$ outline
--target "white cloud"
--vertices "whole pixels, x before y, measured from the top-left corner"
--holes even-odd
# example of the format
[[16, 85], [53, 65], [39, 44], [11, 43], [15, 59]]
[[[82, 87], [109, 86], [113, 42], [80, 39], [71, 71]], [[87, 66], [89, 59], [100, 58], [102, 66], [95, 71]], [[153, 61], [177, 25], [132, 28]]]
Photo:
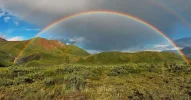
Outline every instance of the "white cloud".
[[24, 29], [27, 31], [40, 31], [40, 29]]
[[7, 22], [10, 20], [10, 17], [4, 17], [4, 21]]
[[155, 44], [152, 50], [161, 51], [174, 51], [178, 49], [183, 49], [181, 48], [175, 47], [172, 45], [168, 44], [160, 45], [162, 44], [157, 44], [156, 46]]
[[76, 43], [81, 42], [85, 39], [82, 37], [77, 37], [79, 38], [74, 38], [70, 39], [69, 38], [70, 42]]
[[0, 19], [1, 17], [6, 15], [6, 10], [4, 8], [0, 7]]
[[19, 26], [19, 22], [17, 21], [15, 21], [14, 24], [18, 27]]
[[5, 12], [0, 12], [0, 18], [3, 16], [5, 16]]
[[97, 54], [103, 51], [95, 50], [86, 50], [88, 53], [93, 54]]
[[10, 38], [6, 39], [9, 41], [20, 41], [24, 40], [24, 37], [18, 36]]

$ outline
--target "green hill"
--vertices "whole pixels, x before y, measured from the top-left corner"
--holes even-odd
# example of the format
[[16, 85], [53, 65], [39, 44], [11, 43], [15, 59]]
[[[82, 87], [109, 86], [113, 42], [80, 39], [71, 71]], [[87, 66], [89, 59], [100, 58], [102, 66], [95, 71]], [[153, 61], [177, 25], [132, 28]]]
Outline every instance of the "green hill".
[[2, 42], [6, 41], [6, 40], [0, 37], [0, 42]]
[[4, 51], [0, 50], [0, 67], [10, 66], [13, 62], [14, 61], [14, 57], [12, 56], [10, 56], [12, 55]]
[[[82, 57], [89, 55], [91, 55], [84, 50], [76, 46], [72, 45], [66, 45], [63, 43], [59, 41], [55, 40], [49, 40], [42, 38], [38, 38], [38, 37], [36, 38], [31, 39], [33, 40], [21, 41], [6, 41], [0, 42], [0, 46], [2, 51], [5, 51], [9, 53], [13, 58], [18, 56], [18, 54], [21, 54], [18, 59], [18, 62], [16, 62], [20, 64], [23, 63], [27, 63], [31, 61], [38, 60], [38, 62], [46, 63], [51, 62], [52, 62], [52, 64], [59, 62], [59, 63], [64, 62], [59, 60], [60, 59], [65, 59], [66, 57], [70, 58], [70, 62], [72, 62], [76, 61]], [[0, 60], [3, 62], [6, 62], [7, 58], [3, 59]], [[4, 54], [0, 55], [1, 58], [4, 57], [3, 55]], [[27, 48], [24, 47], [28, 46], [27, 47]], [[35, 59], [38, 58], [40, 59]]]
[[130, 53], [114, 52], [105, 52], [89, 56], [81, 60], [81, 63], [96, 64], [115, 64], [132, 63], [158, 63], [167, 61], [170, 62], [181, 62], [183, 61], [182, 57], [175, 53], [167, 52], [151, 52], [147, 51], [145, 52]]
[[74, 45], [68, 45], [64, 51], [64, 53], [76, 55], [81, 56], [89, 56], [90, 54], [84, 50]]
[[[43, 65], [43, 66], [59, 64], [66, 63], [71, 63], [92, 64], [116, 64], [135, 63], [159, 63], [167, 61], [168, 62], [183, 62], [183, 59], [178, 54], [169, 52], [148, 52], [150, 51], [144, 52], [131, 53], [115, 52], [103, 52], [98, 54], [90, 55], [89, 53], [82, 49], [74, 45], [66, 45], [63, 43], [59, 41], [55, 40], [49, 40], [42, 38], [38, 38], [38, 37], [31, 40], [23, 41], [16, 41], [12, 42], [8, 41], [4, 41], [0, 42], [1, 51], [0, 52], [0, 62], [1, 66], [9, 66], [14, 60], [14, 58], [17, 58], [15, 61], [16, 64], [23, 64], [28, 66], [37, 65]], [[21, 54], [18, 59], [17, 54]], [[25, 48], [24, 50], [22, 49]]]

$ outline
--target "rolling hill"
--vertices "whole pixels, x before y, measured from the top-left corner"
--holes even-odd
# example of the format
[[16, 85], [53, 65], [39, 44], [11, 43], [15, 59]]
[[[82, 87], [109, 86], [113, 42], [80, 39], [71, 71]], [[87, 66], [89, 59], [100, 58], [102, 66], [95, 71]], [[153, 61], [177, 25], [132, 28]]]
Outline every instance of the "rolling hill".
[[2, 42], [7, 41], [5, 39], [1, 38], [0, 37], [0, 42]]
[[115, 52], [105, 52], [93, 55], [87, 57], [80, 61], [83, 63], [94, 64], [116, 64], [133, 63], [158, 63], [162, 62], [162, 63], [166, 61], [169, 62], [179, 62], [183, 61], [181, 57], [175, 53], [167, 52], [158, 52], [147, 51], [143, 52], [131, 53]]
[[[90, 55], [89, 53], [82, 49], [76, 46], [72, 45], [66, 45], [63, 43], [59, 41], [55, 40], [49, 40], [42, 38], [37, 37], [30, 40], [24, 41], [8, 41], [0, 42], [1, 51], [5, 52], [3, 51], [5, 51], [12, 55], [14, 58], [18, 56], [18, 54], [22, 54], [16, 59], [18, 60], [18, 64], [25, 63], [27, 63], [31, 61], [38, 60], [42, 60], [38, 62], [51, 62], [54, 64], [53, 60], [54, 62], [55, 60], [55, 65], [58, 60], [58, 59], [62, 59], [66, 57], [68, 57], [71, 59], [71, 63], [72, 61], [76, 61], [76, 58], [83, 57], [81, 56], [86, 56]], [[2, 52], [0, 52], [0, 53], [4, 55]], [[28, 46], [27, 47], [27, 48], [24, 47]], [[61, 62], [63, 62], [64, 61], [60, 61]], [[24, 50], [22, 49], [25, 48]], [[2, 58], [1, 60], [3, 60]], [[23, 53], [20, 53], [21, 52]]]
[[0, 67], [3, 67], [11, 65], [14, 60], [14, 58], [11, 54], [4, 51], [0, 50]]
[[[44, 38], [41, 38], [37, 37], [30, 40], [22, 41], [6, 41], [0, 42], [0, 48], [1, 46], [0, 53], [0, 57], [1, 57], [0, 61], [0, 65], [3, 66], [10, 66], [14, 61], [16, 65], [17, 64], [23, 64], [27, 66], [38, 66], [36, 65], [46, 66], [65, 63], [71, 63], [92, 64], [115, 64], [134, 63], [156, 63], [168, 61], [169, 62], [181, 62], [183, 61], [181, 57], [177, 54], [176, 53], [164, 52], [140, 52], [134, 53], [114, 52], [104, 52], [97, 54], [90, 55], [89, 53], [82, 49], [74, 45], [66, 45], [63, 43], [59, 41], [55, 40], [48, 40]], [[20, 54], [19, 56], [18, 58], [18, 54]], [[22, 49], [25, 48], [24, 50]]]

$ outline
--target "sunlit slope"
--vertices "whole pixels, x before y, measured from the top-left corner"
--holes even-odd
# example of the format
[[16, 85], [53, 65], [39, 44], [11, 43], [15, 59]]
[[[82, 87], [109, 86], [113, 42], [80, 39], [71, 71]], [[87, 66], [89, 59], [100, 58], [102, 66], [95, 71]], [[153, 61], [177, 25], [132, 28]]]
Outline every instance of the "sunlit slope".
[[24, 47], [27, 43], [29, 41], [13, 41], [15, 42], [11, 41], [8, 41], [4, 42], [0, 42], [0, 46], [1, 48], [0, 49], [3, 51], [5, 51], [9, 53], [13, 56], [16, 56]]
[[6, 40], [0, 37], [0, 42], [6, 41]]
[[[69, 57], [71, 60], [71, 62], [76, 61], [76, 59], [79, 59], [79, 57], [82, 57], [90, 55], [89, 53], [88, 53], [84, 50], [76, 46], [72, 45], [66, 45], [63, 43], [59, 41], [55, 40], [49, 40], [42, 38], [35, 38], [31, 41], [32, 40], [22, 41], [6, 41], [0, 42], [1, 51], [5, 52], [5, 51], [14, 58], [18, 58], [18, 63], [27, 63], [34, 60], [37, 60], [42, 63], [53, 63], [57, 64], [57, 62], [62, 63], [63, 61], [58, 60], [60, 59], [64, 59], [65, 57]], [[6, 60], [7, 60], [7, 58], [3, 59]], [[3, 57], [2, 55], [1, 57]], [[38, 58], [40, 59], [37, 59]]]
[[98, 64], [113, 64], [130, 63], [158, 63], [167, 61], [168, 62], [183, 62], [183, 61], [182, 57], [175, 53], [167, 52], [154, 52], [148, 51], [146, 52], [129, 53], [115, 52], [105, 52], [93, 55], [87, 57], [82, 60], [81, 59], [81, 63]]
[[79, 56], [89, 56], [90, 54], [84, 50], [74, 45], [68, 45], [64, 51], [64, 53], [71, 54]]
[[59, 64], [63, 64], [74, 63], [78, 62], [81, 57], [79, 56], [68, 54], [62, 53], [64, 54], [58, 55], [60, 54], [52, 54], [46, 53], [40, 52], [42, 53], [35, 53], [31, 55], [21, 58], [17, 60], [17, 64], [22, 64], [26, 66], [50, 66]]
[[112, 52], [105, 52], [97, 54], [91, 55], [89, 53], [82, 49], [74, 45], [66, 45], [63, 43], [59, 41], [55, 40], [49, 40], [42, 38], [35, 38], [31, 41], [32, 40], [24, 41], [17, 41], [13, 42], [7, 41], [0, 42], [0, 51], [1, 49], [0, 56], [1, 57], [0, 61], [3, 66], [7, 66], [8, 65], [15, 60], [13, 59], [15, 58], [19, 58], [16, 60], [16, 64], [24, 64], [29, 66], [29, 65], [33, 66], [34, 65], [46, 65], [44, 66], [66, 63], [71, 63], [92, 64], [115, 64], [136, 63], [158, 63], [171, 62], [169, 63], [178, 62], [184, 62], [181, 56], [175, 53], [169, 52], [157, 52], [149, 51], [133, 53]]
[[12, 63], [14, 59], [13, 55], [12, 57], [11, 54], [4, 51], [0, 50], [0, 67], [10, 66]]

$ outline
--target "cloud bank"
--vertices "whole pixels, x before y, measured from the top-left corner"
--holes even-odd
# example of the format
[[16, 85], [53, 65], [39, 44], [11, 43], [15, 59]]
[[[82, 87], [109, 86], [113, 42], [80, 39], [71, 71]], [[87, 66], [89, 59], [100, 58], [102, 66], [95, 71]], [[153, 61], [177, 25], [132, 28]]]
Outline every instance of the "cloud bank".
[[[180, 19], [171, 12], [163, 7], [160, 6], [156, 3], [160, 3], [168, 7], [178, 14], [180, 14], [186, 21], [191, 21], [191, 6], [190, 8], [191, 1], [187, 0], [139, 0], [29, 0], [0, 0], [1, 6], [13, 14], [17, 16], [21, 19], [34, 24], [42, 28], [59, 19], [76, 13], [95, 10], [107, 10], [116, 11], [129, 14], [137, 17], [146, 21], [159, 29], [163, 32], [169, 37], [173, 39], [177, 33], [173, 32], [176, 24], [182, 23]], [[151, 46], [154, 47], [154, 45], [160, 44], [164, 45], [169, 43], [165, 39], [149, 28], [134, 21], [128, 20], [128, 18], [123, 18], [119, 16], [112, 15], [106, 14], [98, 15], [95, 14], [87, 16], [83, 16], [73, 19], [64, 22], [52, 28], [45, 33], [46, 37], [52, 36], [64, 42], [75, 44], [88, 50], [96, 51], [115, 50], [128, 50], [139, 46], [140, 50], [143, 46], [150, 48]], [[79, 38], [84, 38], [79, 41], [72, 41], [72, 39], [77, 39]]]

